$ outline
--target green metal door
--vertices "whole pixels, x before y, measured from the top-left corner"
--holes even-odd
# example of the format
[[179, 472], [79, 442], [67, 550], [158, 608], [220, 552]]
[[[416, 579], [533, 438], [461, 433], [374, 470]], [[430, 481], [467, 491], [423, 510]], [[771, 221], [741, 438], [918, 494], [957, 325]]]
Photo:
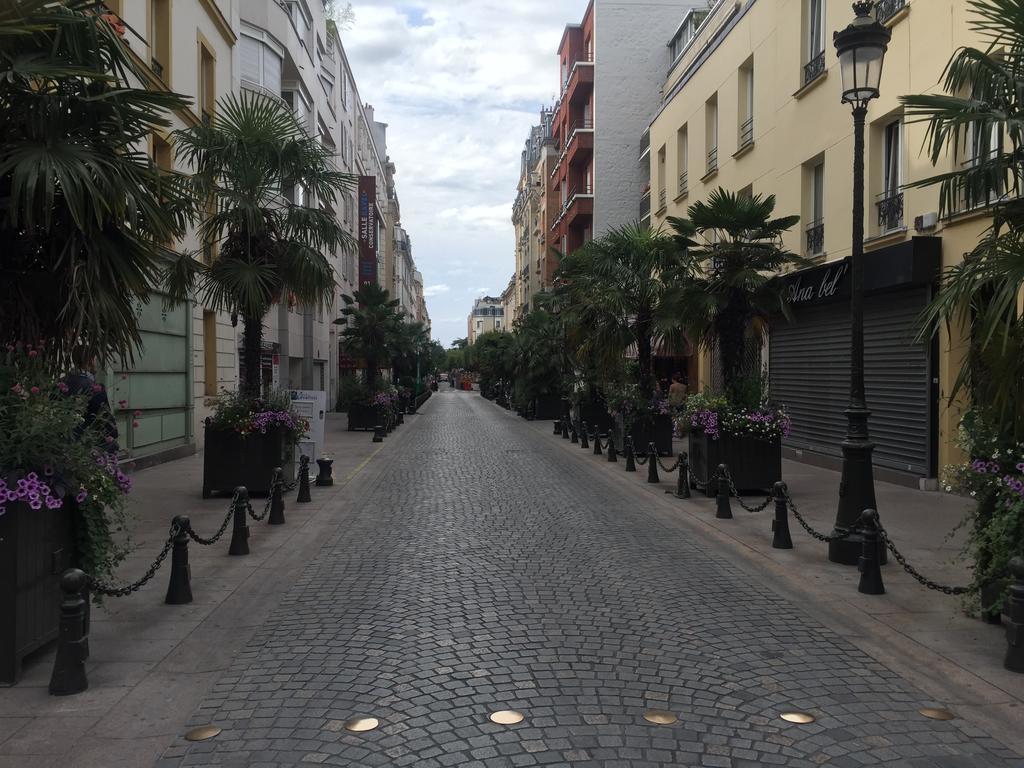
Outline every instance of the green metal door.
[[134, 457], [144, 457], [192, 443], [189, 337], [191, 329], [190, 306], [186, 304], [168, 309], [163, 306], [162, 296], [154, 295], [148, 304], [136, 303], [143, 345], [133, 364], [124, 364], [114, 371], [113, 380], [108, 388], [112, 407], [117, 415], [120, 445]]

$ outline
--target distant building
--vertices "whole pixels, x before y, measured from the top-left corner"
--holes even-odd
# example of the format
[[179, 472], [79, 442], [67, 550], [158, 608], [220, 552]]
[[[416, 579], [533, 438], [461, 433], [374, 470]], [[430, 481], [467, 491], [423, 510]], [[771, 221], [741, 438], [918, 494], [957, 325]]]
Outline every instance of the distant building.
[[485, 296], [475, 300], [472, 311], [467, 320], [467, 337], [469, 344], [474, 343], [477, 338], [484, 333], [496, 330], [505, 330], [505, 312], [501, 297], [493, 297]]

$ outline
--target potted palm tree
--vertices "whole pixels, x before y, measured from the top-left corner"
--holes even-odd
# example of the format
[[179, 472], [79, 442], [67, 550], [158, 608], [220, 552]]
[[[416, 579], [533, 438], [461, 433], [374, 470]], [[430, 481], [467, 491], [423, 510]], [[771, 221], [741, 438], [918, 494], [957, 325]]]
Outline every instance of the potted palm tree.
[[[247, 471], [265, 479], [249, 488], [251, 492], [267, 492], [274, 466], [291, 466], [285, 459], [286, 447], [299, 436], [295, 430], [302, 424], [269, 402], [259, 375], [264, 318], [276, 302], [292, 298], [305, 305], [331, 305], [335, 286], [333, 268], [324, 254], [351, 245], [351, 240], [330, 211], [303, 202], [307, 200], [333, 201], [337, 194], [352, 187], [355, 178], [335, 170], [327, 148], [306, 133], [283, 102], [247, 90], [219, 101], [213, 120], [173, 134], [177, 154], [195, 170], [188, 182], [194, 199], [209, 202], [198, 230], [205, 246], [217, 256], [205, 262], [188, 253], [178, 254], [164, 274], [172, 301], [185, 301], [198, 294], [211, 309], [226, 311], [243, 322], [242, 354], [244, 374], [238, 398], [221, 399], [205, 430], [204, 494], [239, 485], [239, 463], [248, 462]], [[266, 429], [249, 429], [258, 422]]]
[[131, 484], [118, 457], [116, 432], [102, 383], [76, 370], [72, 387], [64, 376], [73, 360], [106, 363], [132, 360], [142, 346], [135, 304], [149, 301], [159, 283], [160, 264], [168, 255], [166, 244], [180, 237], [191, 203], [176, 175], [163, 175], [138, 147], [155, 131], [167, 127], [169, 112], [187, 105], [179, 95], [135, 88], [145, 77], [112, 24], [98, 15], [92, 4], [23, 0], [0, 8], [0, 195], [0, 379], [0, 684], [17, 682], [23, 657], [58, 636], [59, 575], [66, 567], [79, 566], [96, 578], [106, 579], [126, 552], [124, 498]]
[[348, 411], [348, 430], [370, 430], [384, 422], [385, 413], [391, 405], [392, 386], [381, 378], [380, 366], [383, 361], [389, 361], [397, 346], [402, 322], [399, 312], [400, 301], [391, 298], [388, 291], [375, 283], [366, 283], [350, 295], [342, 295], [343, 305], [340, 318], [334, 323], [343, 326], [341, 343], [346, 353], [365, 362], [365, 387], [360, 398], [350, 401]]
[[967, 0], [970, 23], [985, 45], [958, 49], [947, 64], [942, 85], [944, 93], [902, 96], [908, 119], [927, 123], [927, 156], [934, 165], [967, 147], [969, 161], [915, 185], [938, 187], [940, 216], [987, 208], [993, 220], [974, 248], [942, 275], [939, 290], [926, 312], [921, 341], [945, 330], [951, 335], [950, 347], [964, 346], [967, 350], [948, 398], [951, 409], [964, 408], [957, 441], [965, 459], [944, 469], [944, 490], [968, 495], [977, 503], [965, 520], [969, 533], [962, 555], [970, 562], [974, 590], [967, 597], [969, 609], [979, 608], [988, 619], [997, 623], [1009, 581], [1009, 560], [1024, 551], [1024, 319], [1019, 303], [1024, 287], [1024, 206], [1021, 202], [1020, 158], [1024, 141], [1016, 126], [1024, 108], [1024, 79], [1003, 50], [1016, 51], [1024, 44], [1024, 17], [1019, 4]]
[[790, 427], [786, 413], [768, 402], [760, 364], [751, 366], [744, 353], [751, 343], [759, 343], [773, 315], [789, 316], [787, 293], [778, 272], [786, 265], [806, 265], [806, 260], [782, 247], [781, 235], [799, 221], [797, 216], [774, 217], [775, 196], [741, 195], [720, 188], [688, 208], [688, 219], [668, 217], [678, 245], [686, 252], [690, 267], [686, 278], [677, 285], [677, 296], [688, 332], [714, 355], [720, 367], [722, 392], [690, 396], [677, 426], [689, 435], [689, 457], [694, 473], [710, 496], [718, 491], [713, 469], [723, 462], [728, 466], [738, 490], [765, 490], [781, 478], [781, 440]]
[[534, 418], [548, 420], [561, 419], [565, 412], [562, 387], [564, 372], [567, 368], [564, 331], [560, 317], [541, 305], [529, 312], [518, 325], [515, 332], [517, 367], [516, 380], [521, 399]]
[[[683, 338], [676, 285], [688, 272], [689, 264], [676, 239], [666, 233], [635, 223], [614, 230], [588, 243], [562, 259], [557, 277], [557, 290], [564, 303], [563, 312], [574, 354], [581, 367], [593, 366], [605, 371], [621, 369], [623, 358], [633, 349], [637, 360], [636, 384], [640, 406], [623, 429], [655, 443], [659, 454], [672, 455], [671, 421], [656, 394], [652, 366], [655, 343], [680, 344]], [[581, 416], [602, 430], [613, 426], [605, 402], [592, 399], [581, 408]]]

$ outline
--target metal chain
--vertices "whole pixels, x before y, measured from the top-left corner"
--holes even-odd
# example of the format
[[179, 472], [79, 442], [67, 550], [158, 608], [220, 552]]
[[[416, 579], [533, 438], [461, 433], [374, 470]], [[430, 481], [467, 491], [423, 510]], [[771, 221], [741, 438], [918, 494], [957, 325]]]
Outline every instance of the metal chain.
[[273, 495], [278, 487], [283, 487], [283, 481], [279, 479], [274, 472], [270, 486], [270, 492], [263, 511], [259, 516], [255, 513], [251, 504], [247, 502], [247, 513], [254, 521], [259, 522], [263, 520], [269, 513], [273, 499]]
[[89, 575], [88, 580], [89, 589], [98, 594], [110, 597], [117, 597], [126, 596], [137, 591], [150, 581], [159, 569], [174, 545], [174, 540], [180, 532], [180, 526], [175, 522], [170, 526], [168, 539], [153, 563], [141, 578], [131, 584], [118, 587], [102, 584]]
[[196, 534], [190, 523], [185, 531], [192, 540], [201, 545], [207, 546], [215, 544], [221, 538], [225, 532], [229, 523], [233, 518], [235, 507], [238, 501], [238, 494], [236, 493], [225, 517], [218, 531], [210, 538], [203, 538]]
[[809, 535], [818, 540], [827, 543], [845, 539], [852, 535], [854, 531], [850, 529], [843, 533], [832, 536], [825, 535], [820, 533], [815, 530], [807, 523], [799, 512], [787, 490], [786, 489], [785, 494], [786, 500], [794, 516], [799, 523]]
[[919, 583], [929, 589], [941, 592], [947, 595], [958, 596], [971, 591], [971, 587], [952, 587], [940, 584], [929, 579], [921, 574], [907, 562], [905, 558], [895, 546], [885, 530], [879, 524], [879, 534], [883, 536], [887, 547], [895, 559], [905, 571]]
[[660, 458], [656, 453], [655, 457], [659, 466], [660, 466], [663, 471], [670, 474], [676, 471], [680, 464], [681, 460], [681, 456], [677, 457], [676, 462], [671, 466], [667, 468]]
[[689, 479], [695, 484], [699, 487], [703, 487], [706, 488], [708, 483], [706, 479], [703, 480], [695, 475], [688, 464], [687, 470], [689, 475]]
[[748, 506], [741, 497], [727, 468], [726, 469], [726, 479], [728, 483], [730, 491], [742, 508], [748, 512], [753, 513], [757, 513], [763, 511], [774, 498], [770, 493], [764, 502], [753, 507]]

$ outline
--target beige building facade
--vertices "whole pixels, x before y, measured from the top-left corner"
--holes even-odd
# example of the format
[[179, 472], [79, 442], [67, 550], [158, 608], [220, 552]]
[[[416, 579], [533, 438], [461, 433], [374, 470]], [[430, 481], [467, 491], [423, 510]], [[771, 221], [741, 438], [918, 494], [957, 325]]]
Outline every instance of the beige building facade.
[[502, 297], [483, 296], [474, 301], [473, 309], [467, 319], [467, 339], [469, 344], [473, 344], [481, 335], [493, 331], [503, 331], [507, 330], [506, 320], [507, 316]]
[[[817, 263], [787, 278], [796, 321], [775, 320], [759, 363], [768, 374], [773, 399], [791, 408], [795, 433], [785, 446], [790, 455], [817, 463], [836, 465], [845, 424], [842, 410], [847, 399], [849, 334], [848, 307], [851, 238], [853, 127], [850, 106], [841, 103], [840, 76], [830, 32], [846, 27], [854, 15], [846, 0], [720, 0], [705, 14], [687, 13], [666, 46], [663, 103], [649, 126], [650, 223], [665, 228], [667, 216], [686, 216], [688, 206], [720, 187], [736, 192], [777, 196], [776, 215], [800, 214], [800, 224], [784, 236], [785, 247]], [[865, 263], [867, 296], [866, 375], [876, 467], [898, 480], [932, 486], [941, 466], [960, 458], [953, 442], [963, 403], [949, 404], [949, 395], [962, 355], [962, 337], [945, 333], [931, 341], [918, 342], [916, 318], [934, 292], [939, 271], [958, 262], [990, 221], [982, 209], [939, 218], [938, 189], [907, 189], [908, 184], [970, 161], [984, 144], [969, 137], [967, 145], [935, 168], [921, 153], [926, 127], [905, 120], [899, 96], [934, 91], [947, 61], [957, 47], [978, 43], [970, 34], [965, 5], [957, 0], [884, 0], [874, 11], [892, 31], [878, 98], [868, 108], [866, 136]], [[700, 363], [700, 386], [711, 386], [714, 370], [706, 353]]]

